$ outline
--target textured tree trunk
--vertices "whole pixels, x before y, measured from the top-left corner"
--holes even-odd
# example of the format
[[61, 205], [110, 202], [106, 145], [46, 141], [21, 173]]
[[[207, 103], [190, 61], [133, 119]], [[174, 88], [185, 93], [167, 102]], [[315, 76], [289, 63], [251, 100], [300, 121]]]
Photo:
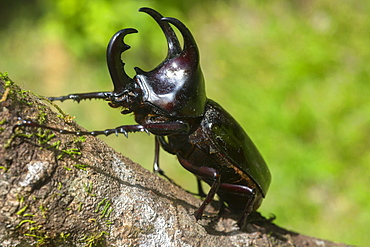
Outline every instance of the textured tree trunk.
[[346, 246], [306, 236], [278, 227], [258, 214], [251, 215], [256, 219], [242, 232], [236, 225], [237, 216], [226, 213], [220, 218], [216, 217], [218, 203], [209, 206], [205, 213], [210, 216], [197, 222], [192, 214], [202, 201], [178, 187], [150, 172], [115, 151], [98, 138], [88, 136], [83, 138], [70, 135], [63, 135], [47, 130], [27, 127], [17, 128], [13, 134], [12, 129], [19, 121], [18, 117], [62, 129], [77, 130], [82, 129], [55, 106], [29, 92], [23, 91], [5, 76], [1, 76], [0, 85], [0, 175], [0, 246], [32, 246], [36, 245], [53, 246], [230, 246]]

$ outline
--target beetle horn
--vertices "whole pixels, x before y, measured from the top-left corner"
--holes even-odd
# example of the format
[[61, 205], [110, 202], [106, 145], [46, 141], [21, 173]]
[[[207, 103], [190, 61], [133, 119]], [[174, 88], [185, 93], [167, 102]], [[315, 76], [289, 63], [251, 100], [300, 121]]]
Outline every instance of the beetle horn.
[[179, 30], [183, 37], [184, 43], [184, 47], [181, 53], [185, 56], [189, 56], [189, 59], [194, 62], [193, 66], [196, 67], [199, 65], [199, 51], [197, 45], [193, 36], [190, 31], [182, 22], [175, 18], [167, 17], [165, 17], [160, 20], [168, 22], [172, 24]]
[[123, 38], [128, 34], [135, 33], [139, 32], [136, 29], [129, 28], [123, 29], [114, 34], [109, 43], [107, 49], [107, 62], [110, 75], [114, 85], [114, 89], [113, 94], [117, 96], [122, 94], [129, 83], [133, 81], [126, 73], [124, 68], [125, 63], [122, 61], [121, 56], [122, 53], [130, 48], [130, 46], [124, 43]]
[[168, 54], [166, 59], [170, 59], [175, 57], [181, 53], [181, 48], [180, 43], [174, 31], [171, 26], [167, 23], [162, 21], [163, 16], [159, 13], [153, 9], [144, 7], [139, 9], [140, 12], [144, 12], [150, 15], [158, 24], [161, 28], [164, 33], [167, 40], [168, 46]]
[[[200, 66], [198, 48], [192, 35], [186, 26], [178, 20], [173, 18], [164, 18], [157, 12], [147, 8], [139, 10], [147, 13], [155, 19], [158, 24], [162, 29], [166, 37], [168, 45], [168, 54], [165, 60], [151, 71], [144, 71], [139, 68], [135, 67], [136, 74], [134, 78], [136, 83], [142, 90], [142, 99], [144, 103], [155, 107], [159, 111], [172, 117], [177, 116], [195, 117], [202, 116], [206, 102], [206, 98], [204, 81]], [[181, 48], [180, 43], [176, 34], [173, 29], [172, 24], [180, 31], [185, 45]]]

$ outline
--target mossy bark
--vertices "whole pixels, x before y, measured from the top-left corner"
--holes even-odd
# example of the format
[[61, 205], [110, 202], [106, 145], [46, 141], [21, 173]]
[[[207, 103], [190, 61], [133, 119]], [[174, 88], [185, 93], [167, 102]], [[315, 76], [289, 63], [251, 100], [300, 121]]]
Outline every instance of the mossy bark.
[[257, 214], [252, 215], [254, 222], [241, 232], [236, 225], [237, 216], [226, 212], [221, 218], [217, 217], [217, 201], [207, 208], [205, 219], [196, 222], [193, 213], [201, 203], [201, 200], [143, 168], [115, 151], [98, 138], [89, 136], [85, 138], [68, 135], [62, 135], [51, 131], [34, 128], [17, 128], [13, 134], [12, 128], [19, 122], [19, 118], [36, 122], [62, 129], [77, 130], [82, 129], [57, 108], [45, 100], [19, 88], [3, 74], [0, 81], [0, 169], [0, 241], [3, 246], [29, 246], [33, 245], [58, 246], [239, 246], [346, 246], [302, 235], [279, 227]]

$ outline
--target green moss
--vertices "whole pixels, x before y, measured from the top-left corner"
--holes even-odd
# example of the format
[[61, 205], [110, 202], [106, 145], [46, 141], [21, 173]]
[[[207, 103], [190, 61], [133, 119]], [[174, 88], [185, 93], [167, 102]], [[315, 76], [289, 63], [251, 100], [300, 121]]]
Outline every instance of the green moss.
[[46, 218], [46, 215], [48, 208], [46, 207], [42, 204], [40, 204], [39, 207], [39, 209], [43, 218]]
[[80, 212], [82, 210], [83, 204], [84, 203], [80, 202], [77, 210], [78, 211]]
[[46, 120], [46, 116], [47, 116], [46, 112], [42, 111], [39, 112], [38, 120], [39, 124], [43, 124]]
[[46, 130], [39, 128], [37, 133], [34, 133], [34, 134], [37, 138], [38, 139], [38, 143], [41, 145], [48, 143], [51, 139], [55, 137], [55, 134], [50, 131], [51, 130]]
[[109, 235], [109, 233], [103, 231], [97, 234], [98, 235], [93, 235], [89, 237], [86, 237], [81, 240], [83, 242], [87, 244], [85, 245], [89, 247], [98, 246], [105, 246], [105, 235]]
[[79, 149], [75, 148], [69, 148], [71, 149], [60, 150], [61, 152], [62, 153], [57, 156], [57, 159], [61, 159], [66, 156], [68, 156], [72, 158], [76, 155], [81, 155], [81, 151], [80, 153]]
[[10, 148], [12, 142], [16, 136], [17, 135], [12, 135], [6, 142], [4, 145], [4, 149], [6, 149]]
[[[106, 219], [105, 224], [109, 226], [114, 224], [112, 221], [108, 220], [107, 221]], [[112, 210], [113, 210], [113, 209], [112, 208]]]
[[28, 100], [29, 99], [29, 95], [31, 92], [27, 90], [20, 90], [15, 93], [19, 96], [19, 101], [29, 106], [32, 106], [33, 104], [34, 103]]
[[[4, 125], [3, 124], [7, 123], [7, 121], [8, 120], [4, 119], [0, 121], [0, 125]], [[5, 129], [6, 128], [0, 127], [0, 133], [4, 131]]]
[[15, 227], [18, 228], [27, 223], [32, 224], [36, 223], [36, 221], [28, 220], [30, 219], [27, 219], [20, 221], [20, 223]]
[[111, 213], [114, 209], [112, 208], [110, 208], [105, 216], [106, 218], [110, 218], [109, 217]]
[[[111, 204], [109, 200], [105, 203], [105, 204], [100, 213], [100, 218], [106, 217], [110, 217], [109, 216], [112, 210], [109, 210], [112, 204]], [[109, 213], [109, 214], [107, 213], [108, 211]]]
[[64, 241], [68, 241], [67, 240], [70, 236], [72, 234], [68, 233], [67, 234], [62, 232], [63, 233], [60, 233], [59, 237], [61, 241], [66, 242]]
[[82, 170], [86, 170], [87, 167], [89, 167], [89, 165], [83, 164], [74, 164], [76, 165], [72, 165], [76, 168]]
[[32, 214], [26, 213], [22, 215], [25, 217], [34, 217], [36, 215]]
[[24, 203], [25, 201], [25, 200], [24, 196], [21, 196], [17, 195], [17, 201], [20, 203]]
[[15, 213], [18, 215], [23, 215], [23, 213], [27, 210], [28, 206], [29, 205], [26, 205], [17, 212]]
[[93, 212], [97, 212], [95, 213], [99, 212], [101, 206], [105, 203], [106, 203], [107, 199], [108, 198], [104, 198], [103, 200], [99, 202], [95, 211]]
[[99, 202], [94, 212], [97, 213], [99, 212], [100, 215], [99, 218], [100, 219], [104, 217], [108, 218], [113, 210], [113, 208], [110, 208], [112, 204], [111, 203], [109, 199], [105, 198], [103, 200]]
[[48, 236], [46, 235], [44, 231], [40, 231], [39, 228], [32, 228], [34, 229], [29, 231], [32, 233], [25, 233], [24, 236], [32, 237], [33, 238], [37, 240], [37, 245], [35, 246], [44, 246], [51, 242], [52, 239]]
[[73, 141], [73, 143], [80, 143], [85, 142], [87, 137], [85, 136], [76, 136]]
[[83, 187], [84, 185], [84, 189], [90, 196], [94, 197], [97, 195], [92, 193], [93, 189], [93, 183], [91, 182], [88, 184], [84, 184]]
[[61, 141], [59, 140], [55, 142], [54, 142], [49, 146], [46, 148], [52, 148], [59, 149], [60, 145], [61, 145]]
[[0, 80], [3, 80], [5, 83], [5, 88], [7, 88], [15, 84], [14, 83], [10, 78], [9, 79], [8, 72], [3, 72], [5, 73], [0, 72]]
[[31, 227], [30, 226], [29, 231], [35, 231], [40, 229], [41, 227], [42, 229], [42, 225], [38, 225], [36, 226]]

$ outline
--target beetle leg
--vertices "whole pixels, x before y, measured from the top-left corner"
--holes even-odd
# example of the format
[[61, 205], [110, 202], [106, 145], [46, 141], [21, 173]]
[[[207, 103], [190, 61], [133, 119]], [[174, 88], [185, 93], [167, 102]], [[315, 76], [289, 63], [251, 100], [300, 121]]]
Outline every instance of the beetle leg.
[[160, 143], [160, 136], [155, 136], [155, 152], [153, 166], [153, 172], [156, 173], [157, 173], [164, 177], [173, 184], [178, 185], [174, 183], [173, 180], [168, 177], [160, 167], [159, 165], [159, 161]]
[[197, 184], [198, 192], [197, 196], [203, 197], [203, 198], [207, 196], [207, 194], [205, 194], [205, 193], [202, 186], [201, 180], [198, 178], [197, 179]]
[[242, 216], [238, 221], [237, 223], [241, 230], [242, 229], [243, 229], [246, 224], [248, 215], [253, 211], [253, 203], [256, 197], [256, 193], [255, 189], [251, 189], [251, 196], [247, 197], [249, 198]]
[[167, 142], [163, 136], [157, 136], [158, 138], [158, 140], [162, 148], [167, 152], [171, 154], [175, 155], [176, 153], [173, 149], [171, 145]]
[[205, 208], [213, 199], [215, 195], [218, 190], [220, 183], [221, 176], [215, 169], [207, 167], [200, 167], [198, 171], [198, 175], [199, 174], [206, 177], [212, 177], [213, 179], [213, 183], [211, 187], [211, 188], [202, 204], [194, 214], [196, 219], [199, 220], [202, 216], [203, 212]]
[[241, 229], [245, 226], [247, 217], [253, 210], [253, 202], [255, 201], [256, 197], [256, 192], [254, 188], [251, 188], [247, 186], [234, 184], [221, 183], [219, 189], [219, 191], [226, 191], [229, 193], [234, 193], [248, 198], [242, 217], [238, 220], [237, 224]]
[[[148, 131], [155, 135], [163, 136], [168, 135], [174, 134], [187, 133], [189, 130], [189, 124], [179, 121], [174, 121], [174, 122], [154, 123], [149, 124], [137, 125], [135, 126], [142, 126]], [[121, 126], [124, 127], [126, 126]]]
[[[160, 146], [167, 152], [174, 155], [176, 154], [171, 147], [165, 140], [163, 136], [155, 136], [155, 152], [153, 166], [153, 172], [159, 174], [164, 177], [173, 184], [179, 187], [181, 187], [168, 177], [160, 167], [159, 164], [159, 158]], [[198, 193], [195, 193], [190, 191], [184, 190], [189, 193], [197, 196], [206, 197], [206, 195], [203, 190], [202, 188], [201, 181], [200, 179], [197, 179], [198, 185]]]
[[[173, 151], [173, 149], [169, 143], [167, 142], [166, 141], [163, 136], [156, 136], [156, 141], [157, 139], [163, 149], [167, 152], [171, 154], [176, 155], [176, 152]], [[203, 198], [207, 196], [203, 190], [201, 182], [201, 180], [197, 178], [197, 183], [198, 193], [187, 191], [189, 193], [198, 196], [203, 197]], [[155, 160], [154, 165], [154, 172], [157, 166], [158, 169], [160, 169], [159, 167], [158, 160]], [[158, 152], [158, 157], [159, 155], [159, 150]], [[161, 175], [163, 174], [159, 172]], [[167, 179], [169, 178], [165, 176]], [[161, 171], [163, 172], [162, 169]], [[170, 178], [169, 180], [171, 181]]]
[[51, 101], [60, 101], [62, 102], [66, 100], [72, 100], [78, 102], [82, 101], [80, 100], [93, 99], [103, 99], [110, 100], [108, 99], [112, 98], [112, 92], [95, 92], [91, 93], [87, 93], [71, 94], [65, 96], [55, 97], [46, 97]]
[[215, 195], [219, 188], [221, 179], [221, 175], [216, 169], [208, 167], [203, 166], [199, 167], [192, 164], [188, 161], [180, 156], [179, 155], [179, 160], [183, 167], [195, 175], [199, 177], [202, 177], [209, 178], [213, 179], [213, 182], [209, 191], [205, 199], [201, 205], [198, 209], [194, 214], [194, 215], [197, 221], [198, 220], [202, 217], [203, 212], [206, 207], [213, 199]]
[[100, 131], [70, 131], [47, 126], [38, 124], [27, 120], [23, 120], [22, 123], [18, 124], [13, 127], [13, 132], [18, 128], [23, 126], [30, 127], [40, 127], [46, 129], [48, 129], [59, 132], [61, 134], [71, 134], [79, 136], [90, 135], [92, 136], [103, 135], [107, 136], [113, 134], [124, 134], [127, 138], [129, 132], [153, 132], [164, 135], [174, 133], [182, 133], [188, 131], [188, 125], [180, 122], [158, 123], [147, 124], [141, 125], [125, 125], [112, 129], [108, 129]]
[[158, 136], [155, 136], [155, 152], [153, 166], [153, 172], [155, 173], [159, 173], [160, 175], [164, 175], [164, 173], [162, 169], [160, 168], [159, 164], [159, 160], [160, 144], [158, 138]]
[[222, 197], [219, 197], [220, 207], [218, 215], [220, 216], [225, 212], [227, 207], [226, 208], [225, 201]]
[[26, 120], [25, 119], [22, 123], [18, 124], [13, 127], [13, 132], [18, 128], [22, 126], [29, 127], [38, 127], [55, 131], [60, 133], [61, 134], [71, 134], [79, 136], [90, 135], [92, 136], [103, 135], [107, 136], [114, 133], [114, 134], [118, 135], [120, 133], [124, 134], [127, 138], [128, 134], [128, 132], [139, 132], [148, 131], [141, 125], [133, 125], [121, 126], [114, 129], [108, 129], [100, 131], [70, 131], [62, 129], [58, 129], [53, 127], [42, 125]]

